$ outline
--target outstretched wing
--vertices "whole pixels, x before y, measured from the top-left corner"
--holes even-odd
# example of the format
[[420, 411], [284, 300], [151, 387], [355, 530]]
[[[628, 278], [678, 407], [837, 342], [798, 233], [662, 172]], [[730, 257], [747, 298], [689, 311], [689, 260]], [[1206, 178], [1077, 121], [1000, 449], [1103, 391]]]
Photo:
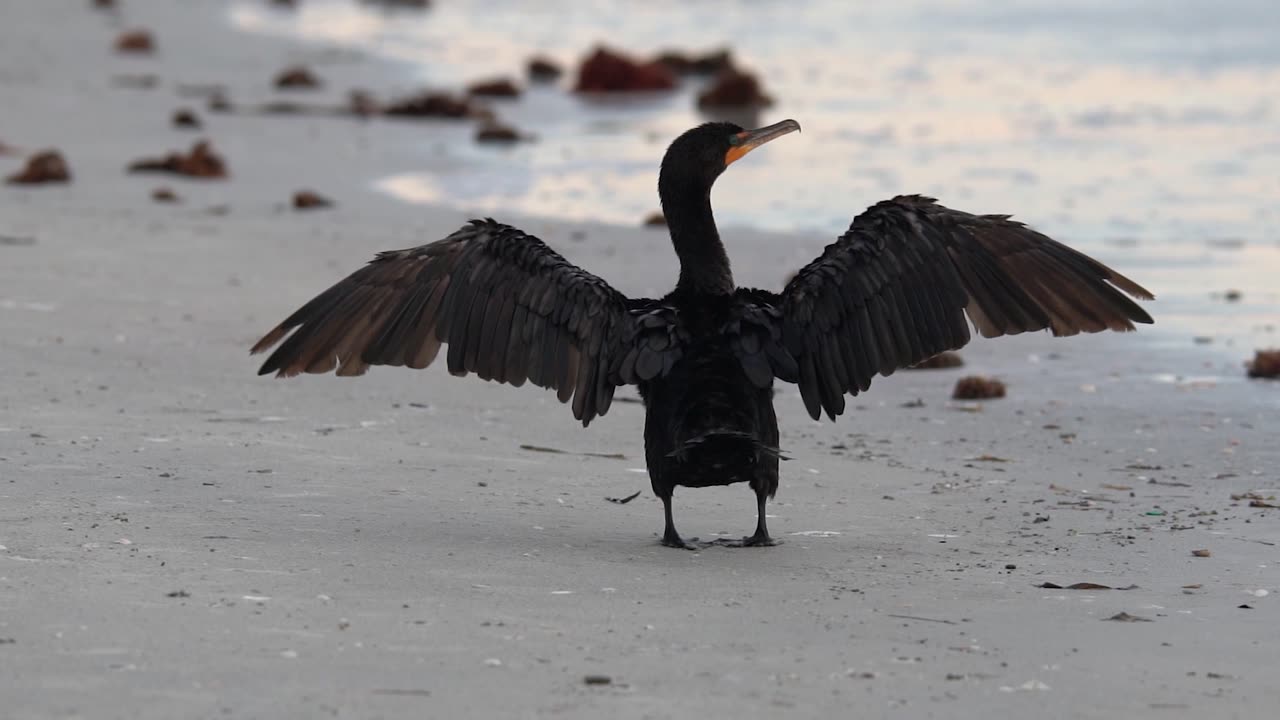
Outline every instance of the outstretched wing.
[[1151, 300], [1151, 293], [1105, 265], [1002, 215], [974, 215], [946, 208], [923, 196], [901, 196], [876, 204], [854, 219], [848, 231], [790, 281], [781, 295], [784, 341], [799, 366], [799, 385], [808, 413], [817, 420], [824, 409], [831, 418], [844, 410], [844, 394], [867, 390], [875, 373], [886, 375], [943, 351], [961, 347], [970, 340], [965, 314], [986, 338], [1048, 328], [1056, 335], [1134, 329], [1133, 323], [1152, 323], [1151, 317], [1124, 294]]
[[284, 340], [263, 364], [258, 374], [336, 373], [343, 376], [363, 374], [372, 364], [426, 368], [446, 343], [448, 371], [457, 376], [473, 372], [482, 378], [519, 386], [528, 380], [538, 386], [556, 389], [561, 402], [573, 401], [573, 413], [584, 425], [607, 411], [620, 378], [616, 370], [638, 341], [628, 299], [599, 278], [570, 263], [538, 239], [512, 227], [488, 220], [474, 221], [440, 241], [409, 249], [379, 253], [373, 261], [311, 300], [257, 342], [250, 352], [261, 352]]

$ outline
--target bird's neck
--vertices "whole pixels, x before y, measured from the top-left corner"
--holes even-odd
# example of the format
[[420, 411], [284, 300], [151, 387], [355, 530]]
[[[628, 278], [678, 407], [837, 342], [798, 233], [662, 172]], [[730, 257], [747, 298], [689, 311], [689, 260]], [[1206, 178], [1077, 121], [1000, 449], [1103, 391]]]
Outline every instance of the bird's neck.
[[677, 290], [705, 294], [724, 295], [731, 294], [735, 288], [728, 256], [718, 233], [707, 190], [692, 196], [686, 195], [675, 204], [664, 202], [668, 225], [676, 253], [679, 258], [681, 266]]

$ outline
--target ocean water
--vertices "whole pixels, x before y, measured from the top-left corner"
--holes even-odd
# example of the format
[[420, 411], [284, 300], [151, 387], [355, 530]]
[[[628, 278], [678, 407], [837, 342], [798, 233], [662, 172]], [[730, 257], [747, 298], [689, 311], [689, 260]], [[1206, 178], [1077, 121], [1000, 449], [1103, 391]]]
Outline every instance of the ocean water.
[[[1161, 296], [1161, 324], [1182, 333], [1222, 337], [1244, 345], [1268, 345], [1280, 316], [1280, 3], [1273, 0], [906, 0], [891, 3], [830, 0], [580, 1], [440, 0], [428, 11], [391, 11], [353, 0], [307, 0], [292, 12], [245, 0], [230, 5], [230, 21], [247, 31], [288, 35], [384, 57], [403, 73], [398, 86], [454, 89], [495, 74], [520, 78], [526, 58], [538, 52], [561, 60], [569, 71], [557, 85], [532, 88], [519, 100], [492, 103], [501, 118], [538, 137], [537, 142], [502, 149], [426, 136], [421, 151], [431, 170], [370, 179], [378, 189], [408, 201], [452, 204], [489, 215], [510, 212], [636, 224], [657, 207], [655, 171], [665, 146], [676, 134], [706, 119], [694, 106], [702, 81], [690, 78], [677, 92], [619, 99], [581, 98], [569, 92], [577, 60], [601, 42], [644, 56], [669, 48], [697, 51], [729, 46], [740, 65], [758, 73], [775, 103], [755, 119], [761, 124], [794, 117], [805, 129], [755, 152], [720, 178], [712, 197], [722, 228], [740, 225], [833, 237], [866, 205], [898, 193], [922, 193], [968, 211], [1010, 213], [1048, 233], [1129, 269]], [[1243, 292], [1242, 302], [1226, 303], [1213, 298], [1231, 288]]]

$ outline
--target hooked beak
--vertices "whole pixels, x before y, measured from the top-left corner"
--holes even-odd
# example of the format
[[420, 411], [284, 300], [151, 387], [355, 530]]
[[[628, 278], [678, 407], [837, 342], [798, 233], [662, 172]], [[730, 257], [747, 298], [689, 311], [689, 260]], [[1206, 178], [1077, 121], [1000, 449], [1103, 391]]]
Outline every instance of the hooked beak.
[[725, 156], [725, 163], [726, 167], [752, 150], [768, 142], [791, 132], [798, 132], [802, 129], [797, 121], [788, 119], [768, 126], [735, 134], [730, 139], [731, 146]]

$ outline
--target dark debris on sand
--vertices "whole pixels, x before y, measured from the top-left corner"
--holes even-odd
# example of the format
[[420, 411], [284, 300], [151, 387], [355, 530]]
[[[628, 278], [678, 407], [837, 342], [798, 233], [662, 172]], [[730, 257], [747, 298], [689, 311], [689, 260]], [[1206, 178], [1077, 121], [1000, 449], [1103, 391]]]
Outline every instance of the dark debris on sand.
[[1006, 397], [1006, 385], [997, 379], [980, 376], [968, 376], [958, 380], [953, 390], [952, 399], [959, 400], [975, 400], [999, 398]]
[[7, 182], [11, 184], [20, 184], [27, 185], [53, 183], [66, 183], [71, 181], [71, 173], [68, 165], [60, 152], [51, 149], [39, 152], [30, 157], [23, 170], [8, 177]]
[[531, 139], [521, 133], [513, 127], [494, 120], [489, 120], [477, 128], [475, 138], [478, 143], [513, 143]]
[[190, 129], [201, 129], [202, 123], [195, 111], [187, 108], [181, 108], [174, 111], [171, 120], [173, 126], [177, 128]]
[[604, 47], [598, 47], [581, 64], [574, 90], [579, 93], [610, 92], [660, 91], [674, 89], [676, 82], [675, 74], [665, 65], [658, 61], [641, 62], [621, 52]]
[[559, 79], [563, 73], [563, 68], [555, 61], [545, 56], [535, 56], [528, 61], [526, 69], [529, 79], [536, 82], [552, 82]]
[[165, 172], [195, 178], [214, 179], [227, 177], [227, 170], [224, 160], [216, 154], [207, 141], [200, 141], [193, 146], [189, 153], [173, 152], [163, 158], [141, 159], [129, 165], [128, 171], [132, 173], [147, 172]]
[[159, 187], [152, 191], [151, 197], [154, 202], [166, 204], [175, 204], [181, 201], [178, 195], [171, 189], [167, 187]]

